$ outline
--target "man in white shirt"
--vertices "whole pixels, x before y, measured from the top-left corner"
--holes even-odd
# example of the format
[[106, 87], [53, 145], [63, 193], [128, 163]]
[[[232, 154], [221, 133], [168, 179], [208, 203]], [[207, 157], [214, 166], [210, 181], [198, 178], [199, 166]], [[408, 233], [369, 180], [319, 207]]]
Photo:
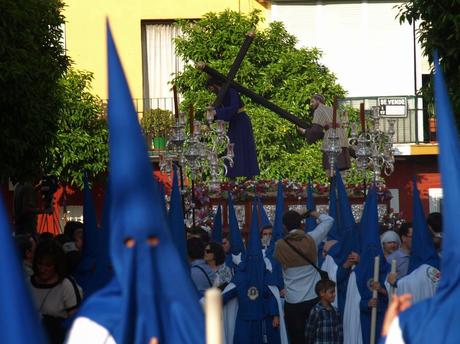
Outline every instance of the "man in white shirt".
[[[283, 239], [276, 241], [274, 256], [281, 263], [283, 270], [283, 275], [286, 293], [285, 296], [285, 320], [289, 338], [291, 344], [300, 344], [305, 342], [305, 327], [306, 321], [312, 308], [318, 301], [315, 291], [315, 285], [321, 279], [318, 271], [302, 256], [306, 256], [312, 262], [317, 263], [317, 253], [318, 245], [325, 239], [333, 224], [334, 219], [326, 214], [320, 214], [315, 211], [307, 213], [308, 215], [318, 219], [319, 223], [315, 229], [307, 234], [301, 228], [302, 216], [295, 211], [288, 211], [283, 216], [283, 224], [288, 232]], [[295, 247], [295, 250], [291, 246]]]

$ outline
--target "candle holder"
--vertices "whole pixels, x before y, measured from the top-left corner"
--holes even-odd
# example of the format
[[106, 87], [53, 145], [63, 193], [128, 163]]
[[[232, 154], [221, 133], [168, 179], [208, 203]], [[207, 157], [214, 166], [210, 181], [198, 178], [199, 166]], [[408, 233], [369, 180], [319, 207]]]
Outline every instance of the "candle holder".
[[380, 110], [379, 106], [372, 107], [371, 123], [368, 131], [364, 131], [365, 125], [363, 112], [365, 107], [361, 106], [361, 123], [362, 129], [361, 133], [357, 134], [357, 124], [352, 122], [351, 126], [349, 143], [351, 148], [355, 150], [356, 154], [356, 162], [358, 170], [364, 174], [369, 170], [372, 172], [374, 181], [379, 184], [382, 179], [382, 173], [388, 176], [394, 172], [394, 165], [395, 161], [394, 156], [393, 139], [395, 132], [395, 120], [392, 119], [388, 120], [388, 127], [387, 132], [380, 130]]
[[338, 155], [341, 153], [342, 149], [339, 142], [339, 137], [337, 133], [337, 129], [335, 128], [331, 128], [333, 129], [329, 129], [330, 133], [326, 147], [324, 148], [324, 152], [327, 153], [329, 165], [330, 165], [330, 175], [333, 176], [334, 174], [335, 169], [335, 165]]
[[186, 123], [184, 114], [181, 113], [173, 127], [173, 130], [167, 144], [167, 154], [163, 158], [164, 161], [160, 164], [160, 169], [165, 172], [167, 168], [166, 160], [173, 158], [176, 159], [179, 165], [187, 170], [191, 175], [192, 180], [201, 179], [202, 176], [208, 176], [209, 189], [216, 194], [220, 191], [220, 184], [227, 172], [228, 166], [233, 167], [234, 151], [234, 144], [230, 140], [226, 134], [226, 122], [219, 120], [215, 120], [215, 111], [213, 107], [208, 107], [205, 113], [205, 123], [195, 120], [191, 124], [191, 129], [190, 133], [186, 133]]

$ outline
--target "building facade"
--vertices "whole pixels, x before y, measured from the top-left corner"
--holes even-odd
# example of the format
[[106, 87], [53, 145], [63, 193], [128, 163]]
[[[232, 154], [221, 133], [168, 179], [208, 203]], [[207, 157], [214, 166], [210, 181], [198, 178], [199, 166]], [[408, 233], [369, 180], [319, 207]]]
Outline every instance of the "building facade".
[[[96, 2], [87, 0], [65, 0], [65, 22], [63, 42], [75, 68], [94, 72], [93, 91], [103, 100], [107, 99], [106, 22], [110, 23], [138, 113], [151, 108], [173, 109], [170, 81], [174, 73], [181, 70], [183, 62], [175, 56], [173, 38], [179, 34], [174, 22], [179, 19], [196, 20], [208, 12], [220, 12], [227, 9], [248, 13], [256, 9], [261, 11], [267, 22], [282, 21], [289, 32], [297, 37], [299, 46], [316, 47], [323, 52], [322, 63], [335, 73], [339, 83], [348, 91], [346, 102], [356, 108], [364, 101], [366, 110], [371, 111], [372, 106], [380, 105], [391, 118], [396, 119], [396, 132], [395, 136], [396, 158], [395, 172], [385, 180], [393, 195], [391, 206], [398, 212], [402, 211], [405, 218], [411, 219], [411, 181], [414, 174], [418, 175], [418, 185], [426, 212], [439, 211], [442, 198], [442, 192], [437, 164], [438, 147], [428, 132], [428, 114], [422, 100], [414, 96], [427, 79], [429, 67], [416, 40], [415, 27], [407, 24], [400, 24], [397, 18], [399, 1], [380, 1], [236, 0], [180, 0], [158, 1], [134, 0], [129, 1], [109, 0]], [[78, 193], [69, 195], [70, 218], [80, 218], [82, 211], [82, 199]], [[97, 208], [102, 209], [102, 188], [95, 192]], [[382, 120], [382, 128], [386, 129], [387, 117]]]

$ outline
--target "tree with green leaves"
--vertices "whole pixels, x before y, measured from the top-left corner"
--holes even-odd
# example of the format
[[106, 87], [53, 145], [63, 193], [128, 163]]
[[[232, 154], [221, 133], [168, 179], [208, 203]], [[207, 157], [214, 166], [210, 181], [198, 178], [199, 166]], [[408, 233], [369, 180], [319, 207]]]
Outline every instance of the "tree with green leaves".
[[88, 172], [88, 177], [92, 179], [106, 173], [108, 161], [108, 130], [101, 99], [91, 93], [92, 72], [80, 71], [70, 68], [60, 82], [64, 91], [63, 102], [57, 122], [58, 129], [56, 134], [48, 148], [46, 157], [43, 161], [43, 170], [49, 174], [56, 175], [61, 183], [82, 188], [84, 171]]
[[63, 19], [61, 12], [63, 4], [60, 0], [1, 0], [0, 5], [0, 125], [2, 132], [0, 139], [0, 181], [4, 181], [11, 176], [22, 180], [35, 178], [41, 174], [40, 166], [47, 154], [49, 146], [56, 134], [62, 101], [62, 86], [59, 82], [69, 63], [61, 43]]
[[[406, 22], [410, 24], [416, 23], [418, 27], [417, 31], [418, 35], [418, 39], [421, 44], [424, 53], [432, 64], [433, 60], [432, 52], [436, 49], [439, 53], [441, 67], [444, 71], [446, 82], [452, 101], [455, 113], [460, 116], [460, 39], [460, 2], [457, 0], [438, 0], [434, 1], [426, 0], [412, 0], [399, 5], [399, 19], [401, 23]], [[432, 99], [427, 99], [429, 104], [433, 104], [431, 86], [423, 90], [426, 95]]]
[[[342, 87], [337, 84], [335, 76], [320, 62], [321, 52], [315, 48], [296, 48], [296, 37], [287, 32], [281, 22], [271, 22], [266, 29], [259, 29], [262, 18], [257, 10], [246, 16], [229, 10], [221, 13], [208, 13], [199, 21], [183, 21], [177, 22], [183, 34], [175, 40], [178, 55], [187, 63], [184, 71], [177, 76], [173, 81], [185, 98], [181, 105], [186, 110], [192, 104], [199, 119], [215, 96], [204, 87], [207, 76], [195, 69], [193, 64], [202, 61], [224, 74], [228, 72], [247, 32], [258, 27], [256, 36], [243, 61], [236, 77], [236, 81], [301, 118], [311, 122], [309, 107], [310, 97], [316, 93], [322, 93], [331, 105], [334, 96], [343, 97], [345, 92]], [[324, 179], [325, 175], [321, 165], [321, 153], [319, 144], [310, 146], [296, 132], [294, 125], [268, 110], [251, 102], [248, 98], [243, 98], [246, 104], [246, 112], [251, 116], [261, 173], [259, 178], [268, 179], [287, 178], [297, 181], [307, 181], [309, 177]]]

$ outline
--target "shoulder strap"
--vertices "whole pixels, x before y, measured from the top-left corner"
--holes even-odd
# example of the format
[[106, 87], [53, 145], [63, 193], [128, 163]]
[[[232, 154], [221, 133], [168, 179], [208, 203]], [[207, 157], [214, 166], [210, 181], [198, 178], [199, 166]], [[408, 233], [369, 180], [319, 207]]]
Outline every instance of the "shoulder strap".
[[192, 266], [192, 268], [197, 268], [202, 271], [202, 272], [205, 276], [210, 286], [211, 287], [212, 287], [212, 283], [208, 275], [205, 270], [201, 267], [197, 265], [193, 265], [195, 266]]
[[81, 304], [82, 298], [79, 290], [75, 281], [72, 276], [67, 276], [66, 279], [68, 279], [73, 287], [76, 298], [77, 303], [76, 306], [79, 306]]
[[287, 240], [285, 239], [283, 239], [286, 244], [295, 252], [300, 256], [303, 258], [314, 267], [317, 271], [321, 273], [323, 271], [305, 255], [300, 251], [293, 245]]

